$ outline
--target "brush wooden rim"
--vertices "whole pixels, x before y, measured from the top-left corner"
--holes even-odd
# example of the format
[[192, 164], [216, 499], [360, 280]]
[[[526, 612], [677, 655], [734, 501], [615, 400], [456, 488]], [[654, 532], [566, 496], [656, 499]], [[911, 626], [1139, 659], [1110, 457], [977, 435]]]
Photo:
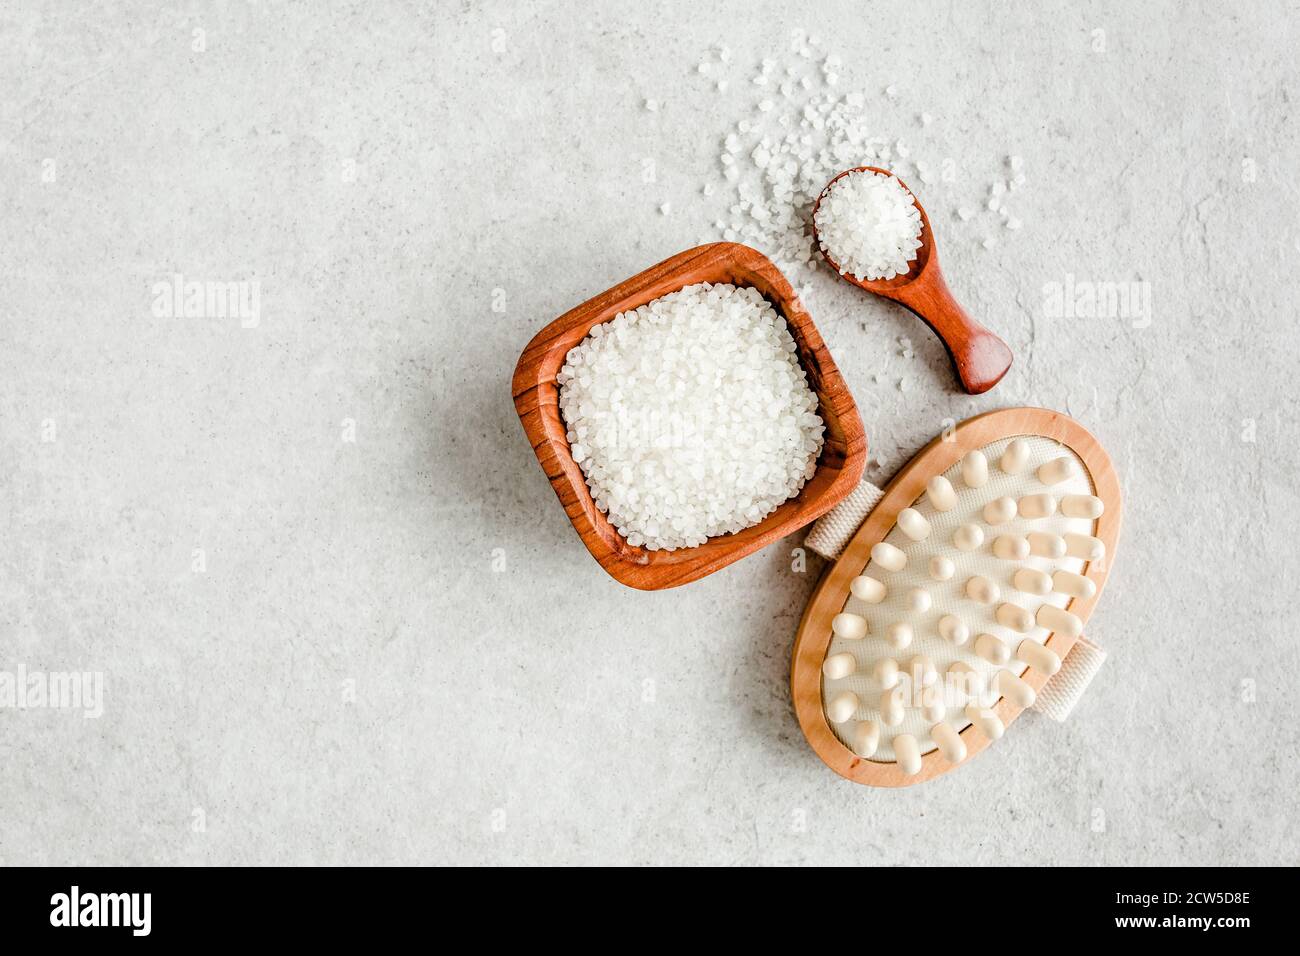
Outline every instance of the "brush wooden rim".
[[[1082, 573], [1097, 585], [1092, 598], [1073, 598], [1065, 607], [1086, 623], [1100, 597], [1114, 556], [1122, 521], [1122, 496], [1112, 461], [1097, 439], [1079, 423], [1058, 412], [1037, 408], [1012, 408], [985, 413], [960, 423], [953, 432], [929, 442], [889, 483], [883, 497], [819, 583], [801, 618], [792, 654], [791, 675], [792, 698], [801, 729], [817, 756], [838, 774], [853, 782], [880, 787], [903, 787], [925, 782], [968, 762], [992, 742], [972, 725], [961, 732], [968, 756], [958, 764], [950, 763], [937, 748], [922, 758], [922, 770], [912, 777], [904, 774], [897, 763], [861, 758], [839, 741], [823, 710], [821, 667], [831, 640], [831, 619], [842, 610], [852, 580], [869, 561], [871, 548], [883, 539], [895, 525], [898, 514], [921, 496], [930, 477], [944, 472], [969, 452], [1006, 438], [1040, 435], [1061, 442], [1080, 458], [1105, 509], [1096, 522], [1095, 534], [1107, 549], [1103, 561], [1086, 563]], [[1078, 639], [1053, 632], [1045, 643], [1064, 660]], [[1009, 729], [1022, 710], [1003, 697], [993, 709]], [[1022, 677], [1037, 693], [1049, 677], [1032, 667]]]
[[[579, 536], [600, 565], [619, 582], [645, 591], [678, 586], [704, 577], [811, 523], [844, 498], [859, 483], [866, 461], [867, 439], [857, 406], [818, 330], [785, 276], [759, 251], [737, 243], [713, 243], [684, 251], [632, 277], [559, 317], [531, 339], [520, 357], [512, 383], [514, 403], [531, 446]], [[785, 319], [798, 348], [799, 361], [819, 402], [818, 410], [826, 427], [825, 441], [814, 475], [798, 494], [755, 526], [711, 539], [700, 546], [672, 551], [651, 551], [629, 544], [595, 506], [580, 467], [571, 456], [559, 407], [555, 379], [570, 349], [583, 340], [594, 326], [683, 287], [705, 281], [755, 287]]]

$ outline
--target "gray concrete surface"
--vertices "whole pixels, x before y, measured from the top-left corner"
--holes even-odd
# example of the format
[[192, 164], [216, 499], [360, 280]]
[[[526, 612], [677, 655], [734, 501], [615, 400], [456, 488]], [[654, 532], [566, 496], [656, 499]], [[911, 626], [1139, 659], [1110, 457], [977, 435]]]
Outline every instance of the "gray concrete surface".
[[[102, 716], [48, 706], [0, 707], [0, 858], [6, 863], [1296, 863], [1296, 727], [1297, 441], [1295, 272], [1300, 261], [1295, 4], [1063, 3], [811, 4], [140, 4], [110, 10], [5, 2], [0, 22], [0, 672], [102, 674]], [[635, 271], [714, 233], [726, 196], [701, 196], [728, 125], [758, 98], [747, 77], [796, 28], [809, 28], [845, 60], [839, 87], [865, 91], [881, 125], [956, 172], [923, 190], [954, 290], [1016, 350], [1017, 364], [1002, 386], [980, 399], [956, 395], [943, 351], [911, 316], [818, 274], [807, 299], [861, 406], [882, 481], [952, 418], [1023, 403], [1064, 409], [1092, 427], [1116, 458], [1127, 497], [1125, 529], [1107, 594], [1089, 629], [1112, 660], [1067, 726], [1029, 716], [971, 766], [918, 789], [883, 793], [840, 782], [806, 748], [791, 712], [786, 673], [795, 624], [821, 565], [791, 570], [796, 536], [682, 591], [637, 594], [604, 577], [575, 537], [524, 441], [509, 398], [509, 377], [521, 346], [549, 319]], [[1043, 289], [1068, 280], [1147, 283], [1151, 319], [1052, 317]], [[1023, 155], [1029, 182], [1015, 199], [1025, 227], [982, 249], [992, 218], [954, 219], [958, 204], [980, 205], [1009, 154]], [[247, 295], [242, 314], [177, 316], [159, 287], [174, 275]], [[723, 95], [695, 67], [717, 41], [730, 46], [733, 83]]]

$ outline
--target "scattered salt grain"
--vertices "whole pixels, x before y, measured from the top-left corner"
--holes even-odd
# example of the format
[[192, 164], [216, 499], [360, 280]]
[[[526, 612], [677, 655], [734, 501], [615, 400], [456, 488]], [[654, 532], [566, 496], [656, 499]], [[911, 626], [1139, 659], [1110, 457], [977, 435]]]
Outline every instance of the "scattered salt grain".
[[659, 206], [659, 210], [662, 215], [666, 215], [670, 214], [671, 210], [671, 203], [665, 202]]
[[817, 400], [797, 359], [797, 347], [784, 320], [755, 289], [705, 283], [684, 288], [601, 325], [569, 352], [557, 378], [560, 406], [572, 454], [582, 470], [596, 506], [630, 544], [654, 550], [697, 546], [710, 537], [736, 532], [756, 524], [797, 493], [814, 473], [824, 439], [824, 424], [817, 412]]
[[822, 248], [839, 266], [842, 274], [850, 274], [861, 280], [889, 279], [909, 271], [908, 263], [916, 259], [922, 228], [920, 213], [911, 194], [893, 177], [867, 171], [849, 173], [837, 179], [822, 198], [815, 217], [815, 223]]
[[644, 107], [647, 111], [654, 112], [658, 111], [659, 107], [659, 104], [657, 100], [648, 98], [644, 102]]
[[994, 248], [996, 244], [996, 240], [993, 236], [988, 236], [981, 243], [984, 249], [988, 250]]
[[[809, 228], [812, 205], [830, 178], [847, 168], [868, 165], [890, 170], [911, 182], [902, 160], [894, 154], [896, 139], [882, 123], [879, 99], [855, 89], [842, 92], [817, 81], [824, 72], [825, 53], [820, 52], [812, 64], [799, 57], [809, 55], [803, 30], [793, 30], [788, 50], [772, 70], [773, 87], [779, 87], [778, 77], [790, 77], [799, 84], [790, 98], [781, 100], [779, 109], [762, 110], [754, 104], [727, 124], [742, 140], [734, 165], [717, 164], [713, 174], [725, 193], [740, 203], [742, 211], [729, 216], [729, 232], [739, 241], [763, 250], [796, 284], [824, 265]], [[938, 164], [924, 167], [917, 158], [923, 184], [938, 172]], [[751, 74], [736, 72], [732, 81], [744, 82]], [[887, 95], [897, 97], [900, 91], [891, 84]]]

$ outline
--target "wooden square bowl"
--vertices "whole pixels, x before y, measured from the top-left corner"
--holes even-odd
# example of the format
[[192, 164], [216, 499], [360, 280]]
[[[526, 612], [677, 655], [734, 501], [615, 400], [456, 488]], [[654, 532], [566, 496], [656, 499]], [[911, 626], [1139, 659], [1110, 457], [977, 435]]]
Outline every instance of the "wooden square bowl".
[[[736, 243], [714, 243], [684, 251], [638, 274], [559, 317], [535, 336], [523, 351], [513, 377], [513, 397], [522, 425], [543, 469], [584, 544], [599, 563], [618, 582], [643, 590], [659, 590], [697, 580], [814, 521], [846, 496], [859, 482], [866, 462], [867, 440], [856, 405], [819, 333], [784, 275], [760, 252]], [[654, 552], [628, 543], [595, 506], [581, 469], [572, 457], [559, 408], [556, 378], [570, 350], [585, 338], [594, 326], [688, 285], [704, 282], [755, 287], [783, 316], [797, 345], [799, 361], [819, 399], [819, 413], [826, 425], [825, 442], [814, 474], [796, 497], [784, 503], [759, 523], [736, 533], [715, 537], [696, 547]]]

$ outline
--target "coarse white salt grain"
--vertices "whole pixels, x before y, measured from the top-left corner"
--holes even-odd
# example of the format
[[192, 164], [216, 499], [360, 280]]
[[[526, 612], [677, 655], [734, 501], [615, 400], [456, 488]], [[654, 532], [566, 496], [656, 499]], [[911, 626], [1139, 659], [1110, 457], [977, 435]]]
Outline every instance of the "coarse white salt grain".
[[796, 344], [780, 314], [753, 288], [704, 283], [685, 287], [593, 328], [591, 334], [569, 352], [556, 380], [570, 451], [582, 470], [596, 506], [630, 544], [652, 550], [694, 547], [708, 539], [755, 525], [798, 492], [813, 475], [825, 437], [817, 400], [798, 361]]
[[659, 210], [662, 215], [666, 215], [670, 214], [671, 210], [671, 203], [665, 202], [659, 206]]
[[659, 108], [659, 104], [657, 100], [648, 98], [644, 102], [644, 107], [647, 111], [656, 112]]
[[895, 177], [866, 171], [854, 171], [835, 180], [821, 200], [815, 216], [815, 223], [821, 247], [839, 267], [842, 274], [850, 274], [860, 280], [890, 279], [907, 272], [921, 245], [922, 224], [919, 211], [912, 196]]
[[[728, 226], [736, 240], [763, 250], [797, 284], [825, 265], [817, 250], [810, 224], [812, 205], [830, 178], [846, 168], [867, 165], [888, 169], [911, 180], [903, 161], [893, 155], [897, 139], [881, 121], [880, 97], [852, 89], [844, 91], [824, 85], [825, 53], [812, 62], [798, 57], [806, 44], [804, 32], [795, 30], [789, 48], [771, 72], [772, 83], [760, 96], [766, 95], [786, 77], [798, 81], [791, 97], [780, 99], [771, 110], [762, 111], [756, 103], [734, 117], [727, 127], [741, 139], [734, 164], [715, 165], [712, 176], [724, 187], [719, 193], [742, 200], [740, 214], [733, 211]], [[916, 163], [921, 184], [944, 178], [935, 162], [922, 169], [919, 154]], [[736, 79], [742, 82], [752, 74], [737, 66]], [[899, 97], [898, 88], [891, 86], [886, 95]], [[984, 208], [982, 200], [976, 209], [972, 203], [971, 217]], [[840, 82], [843, 87], [848, 76], [840, 72]]]

